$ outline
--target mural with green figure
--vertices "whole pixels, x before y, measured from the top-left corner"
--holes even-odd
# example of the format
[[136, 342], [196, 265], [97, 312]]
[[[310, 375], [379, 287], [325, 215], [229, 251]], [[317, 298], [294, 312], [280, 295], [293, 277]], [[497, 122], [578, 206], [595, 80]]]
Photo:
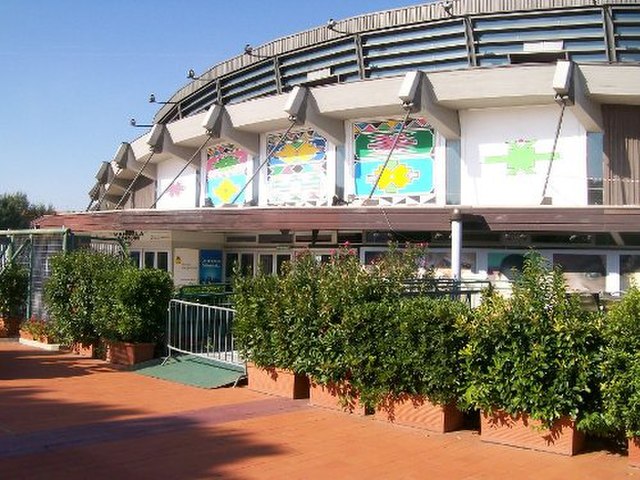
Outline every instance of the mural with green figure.
[[[507, 175], [516, 175], [517, 173], [530, 174], [535, 174], [535, 161], [544, 160], [548, 161], [552, 159], [551, 152], [537, 153], [534, 148], [535, 140], [518, 140], [508, 142], [508, 151], [506, 155], [500, 156], [491, 156], [485, 157], [484, 164], [506, 163], [507, 169]], [[553, 160], [559, 159], [558, 153], [553, 153]]]

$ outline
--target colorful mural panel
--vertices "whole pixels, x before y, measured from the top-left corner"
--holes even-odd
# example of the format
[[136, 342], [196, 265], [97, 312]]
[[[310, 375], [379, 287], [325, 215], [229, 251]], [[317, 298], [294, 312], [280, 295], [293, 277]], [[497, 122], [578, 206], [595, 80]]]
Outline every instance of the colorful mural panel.
[[267, 135], [267, 152], [274, 151], [268, 162], [268, 203], [274, 205], [292, 204], [296, 205], [303, 204], [318, 205], [327, 203], [327, 165], [326, 156], [327, 140], [312, 130], [290, 132], [282, 143], [280, 134]]
[[[355, 193], [359, 196], [369, 196], [379, 176], [378, 184], [373, 194], [374, 197], [390, 196], [394, 197], [411, 196], [423, 196], [432, 197], [434, 192], [433, 169], [433, 156], [434, 132], [424, 118], [411, 119], [403, 130], [401, 121], [391, 120], [379, 122], [356, 122], [353, 127], [355, 163], [354, 167]], [[387, 165], [383, 171], [383, 167], [398, 135], [397, 142]]]
[[[220, 144], [207, 149], [206, 176], [206, 196], [214, 205], [230, 204], [242, 189], [249, 178], [248, 172], [249, 162], [249, 157], [248, 153], [232, 144]], [[236, 204], [243, 204], [245, 200], [246, 189], [235, 201]]]
[[[535, 174], [535, 166], [537, 161], [547, 161], [551, 160], [551, 152], [538, 152], [536, 149], [537, 140], [526, 140], [520, 139], [506, 142], [507, 151], [505, 155], [487, 155], [484, 159], [485, 164], [505, 163], [508, 175], [515, 175], [519, 173], [526, 174]], [[553, 159], [558, 159], [559, 155], [554, 152]]]

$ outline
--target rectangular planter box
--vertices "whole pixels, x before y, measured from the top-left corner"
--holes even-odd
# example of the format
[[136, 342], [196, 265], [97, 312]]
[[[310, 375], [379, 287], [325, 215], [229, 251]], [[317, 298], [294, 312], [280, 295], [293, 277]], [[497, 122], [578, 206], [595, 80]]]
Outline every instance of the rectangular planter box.
[[132, 365], [154, 359], [155, 343], [139, 343], [117, 342], [106, 342], [106, 360], [111, 363], [122, 365]]
[[424, 429], [440, 433], [450, 432], [462, 428], [464, 421], [464, 415], [453, 403], [445, 406], [435, 405], [428, 400], [423, 396], [415, 396], [405, 395], [393, 400], [389, 399], [380, 407], [376, 408], [375, 419], [382, 420], [401, 425]]
[[488, 415], [482, 412], [481, 419], [481, 440], [487, 442], [572, 456], [577, 453], [583, 448], [585, 439], [584, 434], [576, 430], [574, 423], [567, 417], [555, 422], [552, 429], [541, 429], [539, 422], [530, 420], [527, 415], [514, 417], [502, 412], [493, 412]]
[[339, 384], [320, 385], [312, 381], [310, 388], [310, 405], [315, 406], [348, 412], [360, 415], [365, 415], [365, 407], [359, 402], [357, 396], [354, 403], [350, 405], [343, 405], [339, 396], [341, 392], [347, 392], [352, 386], [346, 382]]
[[0, 338], [11, 338], [19, 336], [21, 320], [18, 318], [8, 318], [0, 317]]
[[96, 345], [88, 343], [89, 344], [79, 343], [75, 343], [71, 345], [71, 351], [75, 354], [83, 357], [90, 358], [96, 358]]
[[248, 387], [249, 389], [263, 393], [269, 394], [292, 399], [300, 399], [309, 398], [309, 379], [304, 375], [299, 375], [287, 370], [275, 368], [260, 368], [251, 363], [247, 363]]
[[628, 448], [629, 466], [640, 468], [640, 437], [634, 437], [628, 439]]

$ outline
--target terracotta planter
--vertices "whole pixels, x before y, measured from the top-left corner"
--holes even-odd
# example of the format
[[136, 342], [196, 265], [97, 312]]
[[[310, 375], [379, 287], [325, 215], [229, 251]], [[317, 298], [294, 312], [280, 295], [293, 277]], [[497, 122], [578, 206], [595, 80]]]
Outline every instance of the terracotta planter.
[[33, 341], [45, 344], [47, 344], [51, 343], [46, 335], [40, 336], [35, 336], [29, 332], [20, 329], [19, 334], [20, 339], [21, 339], [29, 341]]
[[18, 337], [20, 330], [20, 326], [21, 320], [18, 318], [4, 317], [0, 317], [0, 338], [9, 338]]
[[445, 406], [435, 405], [430, 402], [426, 397], [422, 396], [403, 395], [395, 399], [387, 399], [382, 406], [377, 408], [375, 418], [381, 420], [401, 425], [420, 428], [440, 433], [444, 433], [460, 429], [464, 423], [464, 414], [453, 404], [449, 404]]
[[96, 345], [91, 343], [75, 343], [71, 345], [71, 351], [75, 354], [83, 357], [90, 358], [96, 358]]
[[309, 398], [309, 379], [304, 375], [299, 375], [287, 370], [275, 368], [264, 368], [258, 367], [251, 363], [247, 363], [248, 388], [255, 391], [292, 399], [298, 399]]
[[312, 381], [310, 388], [310, 405], [336, 410], [345, 411], [359, 415], [365, 415], [365, 407], [361, 404], [356, 396], [355, 400], [352, 404], [344, 405], [340, 397], [340, 394], [348, 393], [352, 387], [348, 382], [344, 382], [337, 384], [320, 385]]
[[633, 437], [628, 439], [628, 448], [629, 466], [640, 468], [640, 437]]
[[106, 342], [106, 360], [112, 363], [122, 365], [132, 365], [154, 359], [155, 343], [140, 343], [118, 342]]
[[514, 417], [502, 412], [497, 411], [487, 415], [483, 413], [481, 417], [481, 441], [566, 455], [573, 455], [579, 452], [584, 444], [584, 434], [576, 430], [574, 423], [567, 417], [556, 421], [551, 429], [542, 429], [539, 422], [531, 420], [525, 415]]

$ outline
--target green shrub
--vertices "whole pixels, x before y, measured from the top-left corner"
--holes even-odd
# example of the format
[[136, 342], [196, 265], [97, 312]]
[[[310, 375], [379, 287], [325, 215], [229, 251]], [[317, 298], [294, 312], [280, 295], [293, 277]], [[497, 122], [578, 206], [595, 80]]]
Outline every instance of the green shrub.
[[109, 294], [99, 299], [98, 305], [94, 312], [93, 322], [99, 335], [111, 341], [138, 342], [146, 342], [153, 343], [161, 341], [165, 335], [167, 316], [167, 308], [173, 292], [173, 281], [167, 272], [156, 269], [146, 269], [140, 270], [134, 267], [127, 267], [120, 271], [117, 280], [110, 290]]
[[261, 274], [254, 277], [234, 275], [235, 309], [236, 311], [233, 326], [234, 337], [238, 348], [243, 358], [261, 367], [279, 367], [284, 368], [280, 351], [284, 346], [276, 344], [273, 329], [278, 323], [281, 316], [281, 310], [278, 298], [278, 278]]
[[121, 258], [89, 250], [78, 250], [51, 257], [51, 275], [45, 286], [45, 301], [52, 320], [52, 328], [57, 338], [64, 344], [81, 343], [95, 343], [99, 336], [94, 322], [96, 308], [103, 302], [110, 298], [123, 270], [129, 267], [128, 262]]
[[12, 318], [20, 319], [24, 318], [28, 292], [29, 276], [28, 271], [22, 266], [15, 262], [9, 262], [0, 273], [0, 317], [7, 319]]
[[418, 297], [401, 299], [386, 299], [361, 305], [351, 310], [347, 322], [347, 362], [351, 377], [351, 382], [359, 393], [364, 403], [372, 407], [380, 406], [388, 400], [408, 394], [427, 397], [432, 403], [444, 405], [456, 401], [465, 385], [459, 353], [465, 343], [464, 331], [461, 327], [471, 315], [470, 308], [464, 303], [447, 298]]
[[602, 367], [603, 371], [602, 391], [604, 408], [604, 417], [606, 422], [613, 430], [625, 433], [627, 437], [640, 436], [640, 289], [633, 287], [625, 295], [622, 300], [614, 304], [608, 312], [604, 323], [605, 351]]
[[601, 356], [601, 315], [583, 311], [577, 298], [567, 294], [562, 274], [558, 269], [551, 269], [540, 255], [533, 253], [527, 255], [523, 273], [516, 279], [511, 297], [506, 301], [490, 291], [468, 327], [469, 340], [462, 352], [468, 377], [468, 385], [462, 401], [468, 406], [474, 406], [487, 412], [497, 408], [513, 415], [525, 413], [549, 427], [557, 418], [567, 415], [578, 421], [578, 428], [588, 429], [595, 422], [600, 407], [598, 385], [599, 381], [598, 366]]

